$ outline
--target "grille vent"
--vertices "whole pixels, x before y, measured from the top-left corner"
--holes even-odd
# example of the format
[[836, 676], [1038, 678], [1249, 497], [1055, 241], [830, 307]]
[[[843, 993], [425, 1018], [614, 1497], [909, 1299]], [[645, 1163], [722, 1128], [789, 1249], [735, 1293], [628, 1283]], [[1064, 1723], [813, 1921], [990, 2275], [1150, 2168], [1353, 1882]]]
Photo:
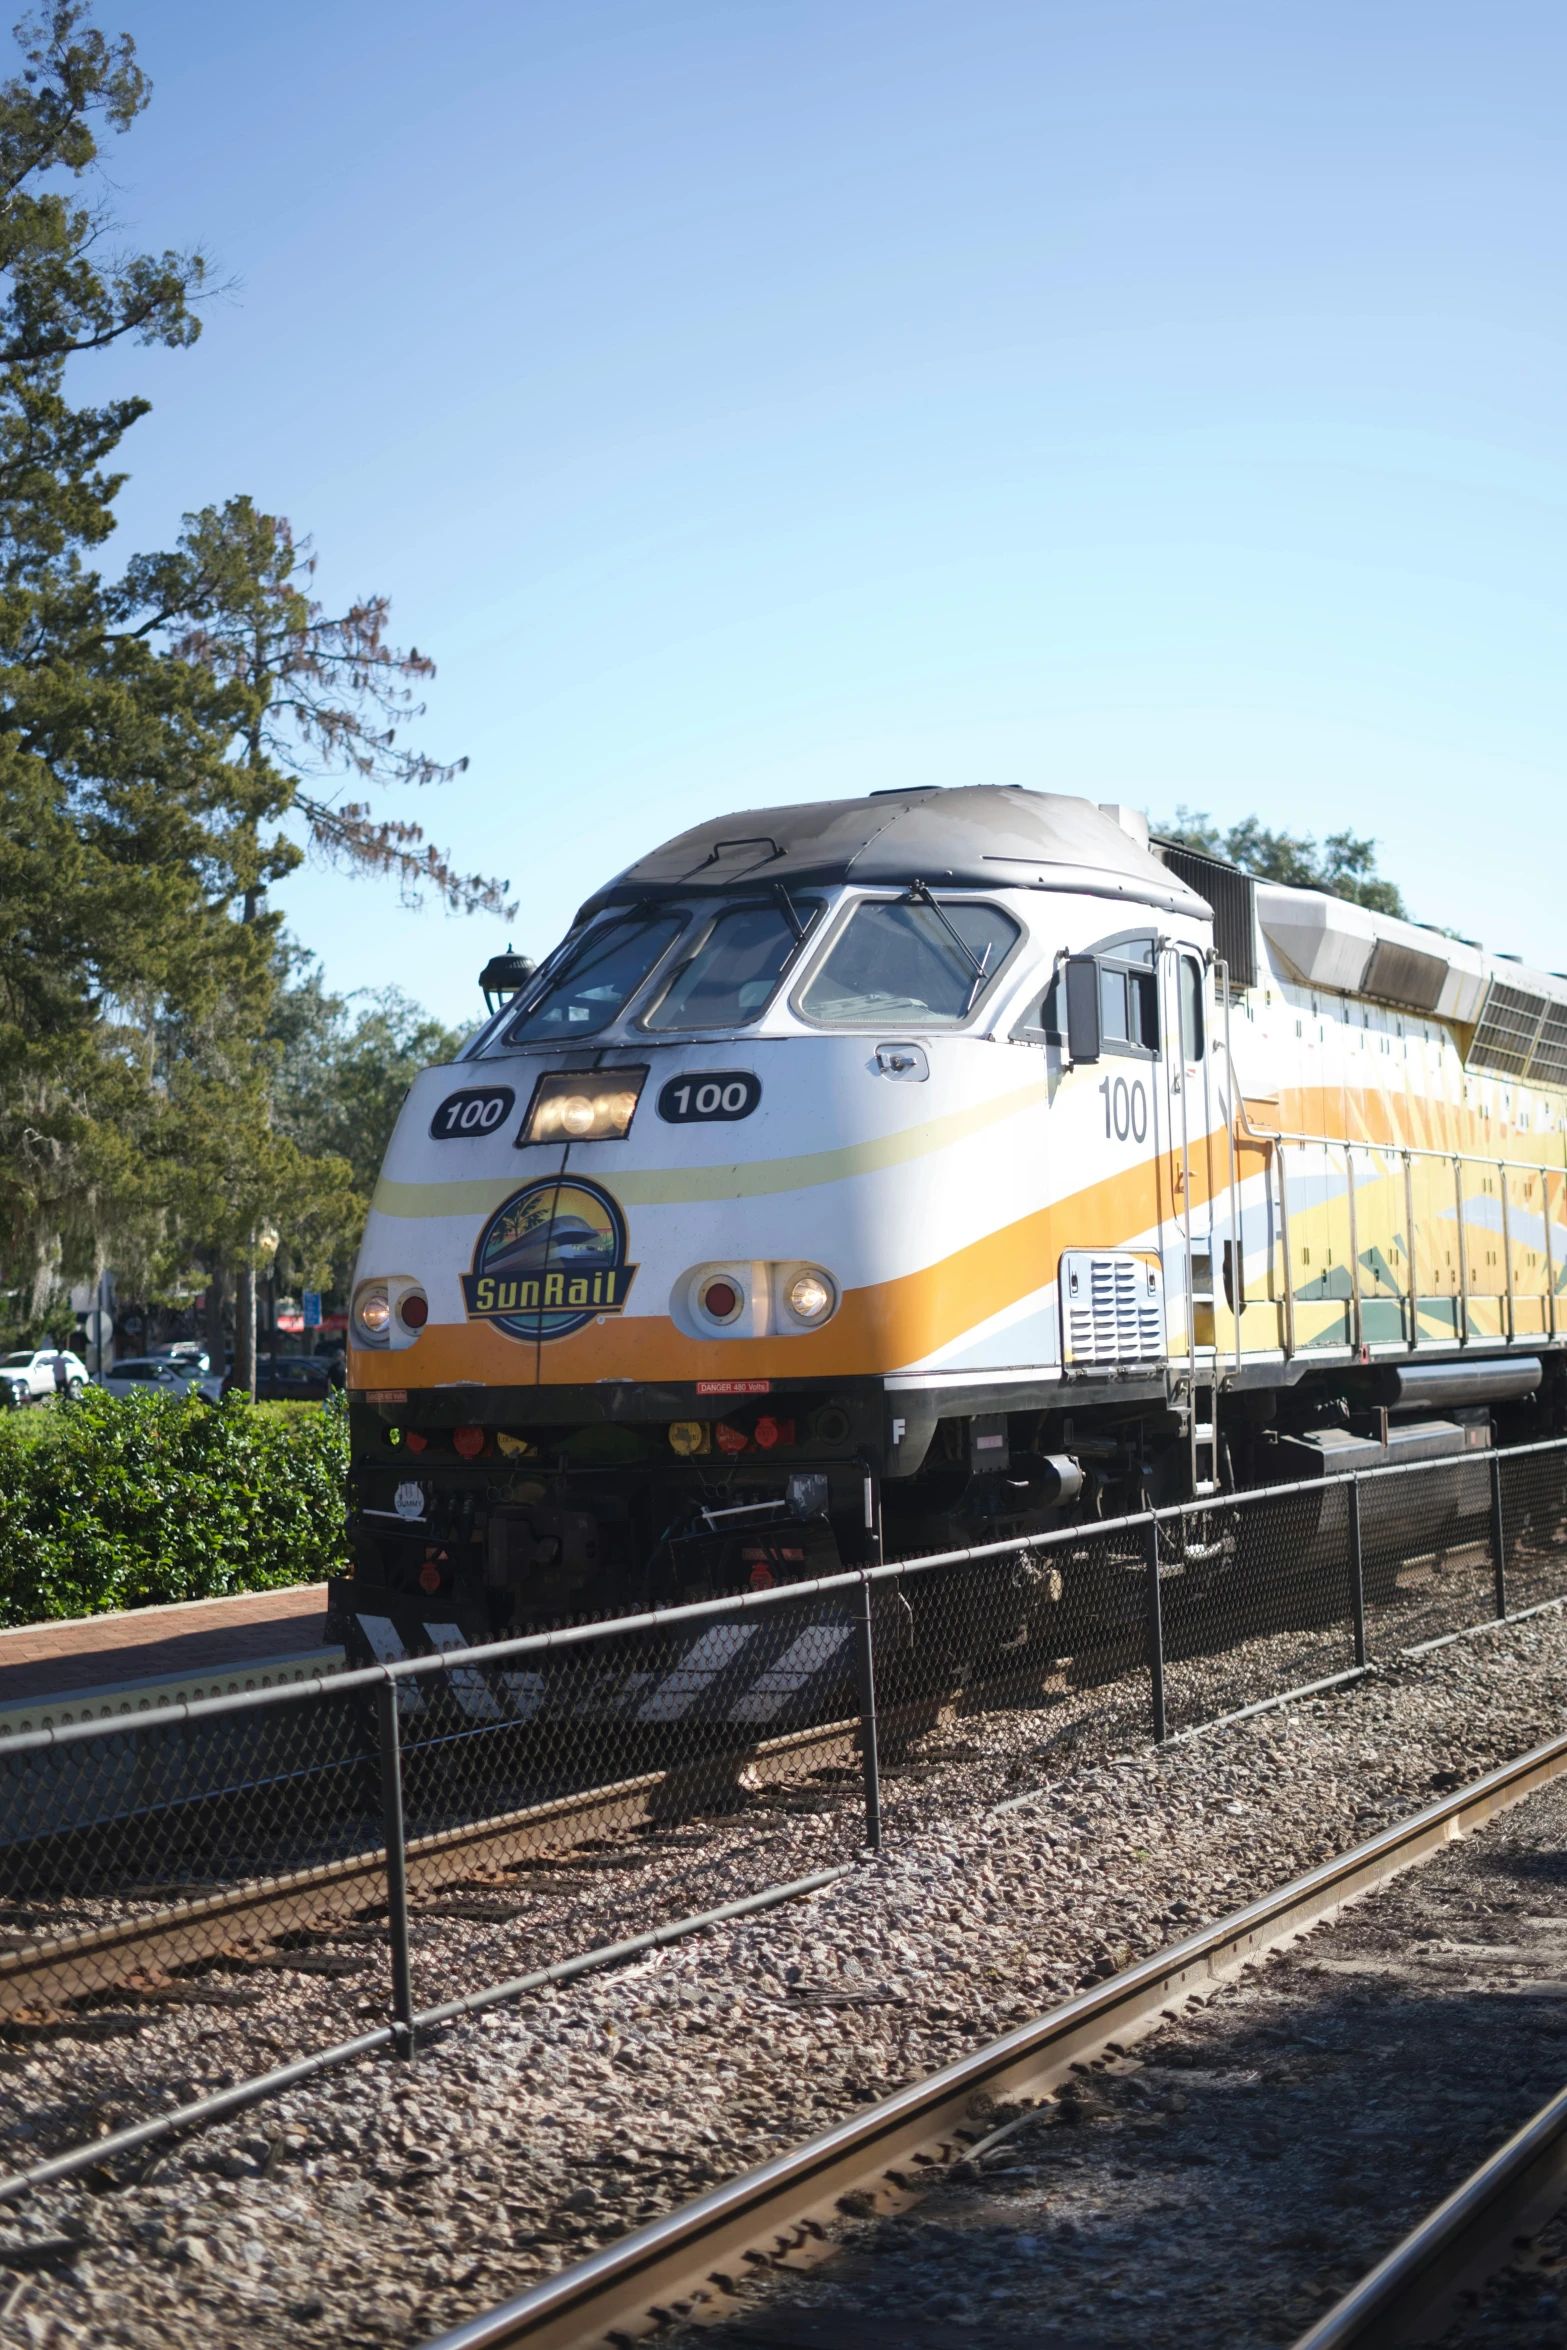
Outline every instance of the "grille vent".
[[1550, 1002], [1530, 1059], [1529, 1075], [1540, 1084], [1567, 1085], [1567, 1006]]
[[1166, 1352], [1163, 1286], [1159, 1264], [1125, 1252], [1068, 1251], [1061, 1259], [1060, 1285], [1064, 1363], [1073, 1364], [1161, 1360]]
[[1494, 979], [1485, 1000], [1468, 1057], [1469, 1065], [1511, 1078], [1528, 1078], [1540, 1084], [1560, 1085], [1567, 1082], [1567, 1005]]
[[1180, 846], [1160, 841], [1155, 844], [1167, 868], [1209, 903], [1214, 915], [1214, 952], [1226, 962], [1232, 988], [1250, 988], [1258, 984], [1255, 907], [1255, 882], [1253, 877], [1224, 862]]

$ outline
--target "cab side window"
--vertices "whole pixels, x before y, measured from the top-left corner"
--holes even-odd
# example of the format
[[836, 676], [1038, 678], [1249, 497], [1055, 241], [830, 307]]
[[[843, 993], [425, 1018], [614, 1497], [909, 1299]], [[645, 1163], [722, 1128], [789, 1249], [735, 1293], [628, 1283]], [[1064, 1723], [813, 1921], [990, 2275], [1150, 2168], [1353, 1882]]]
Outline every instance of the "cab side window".
[[1158, 1049], [1157, 988], [1152, 971], [1101, 959], [1099, 966], [1101, 1038], [1105, 1046], [1127, 1048], [1152, 1054]]
[[1178, 959], [1179, 1010], [1183, 1058], [1188, 1062], [1200, 1061], [1205, 1049], [1205, 1027], [1203, 985], [1201, 967], [1184, 953]]
[[[1117, 936], [1074, 960], [1083, 965], [1091, 958], [1096, 968], [1100, 1051], [1152, 1058], [1159, 1052], [1159, 1009], [1154, 940], [1147, 936]], [[1013, 1034], [1028, 1041], [1065, 1046], [1068, 1042], [1066, 992], [1062, 966], [1059, 962], [1042, 994], [1019, 1021]]]

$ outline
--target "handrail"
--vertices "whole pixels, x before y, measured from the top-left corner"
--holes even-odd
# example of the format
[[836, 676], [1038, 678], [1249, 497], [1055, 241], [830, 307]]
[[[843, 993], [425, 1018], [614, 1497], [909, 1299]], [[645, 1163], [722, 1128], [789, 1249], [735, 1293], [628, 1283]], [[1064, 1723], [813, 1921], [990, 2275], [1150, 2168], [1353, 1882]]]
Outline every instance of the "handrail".
[[[1180, 1102], [1181, 1212], [1188, 1376], [1187, 1406], [1189, 1481], [1195, 1494], [1197, 1483], [1198, 1368], [1195, 1328], [1195, 1299], [1192, 1266], [1190, 1127], [1183, 1008], [1181, 1000], [1180, 943], [1172, 939], [1160, 939], [1159, 954], [1165, 987], [1168, 1064]], [[1214, 1380], [1210, 1405], [1211, 1458], [1217, 1474], [1216, 1440], [1213, 1435], [1217, 1390], [1217, 1346], [1215, 1342]], [[1212, 1224], [1211, 1181], [1208, 1186], [1210, 1259], [1210, 1296], [1212, 1300]]]
[[1242, 1367], [1242, 1342], [1241, 1319], [1246, 1307], [1244, 1257], [1240, 1216], [1233, 1106], [1239, 1095], [1231, 1044], [1231, 999], [1228, 960], [1214, 955], [1214, 968], [1222, 977], [1226, 1077], [1229, 1093], [1226, 1118], [1231, 1230], [1230, 1303], [1233, 1323], [1235, 1368], [1238, 1373]]
[[1507, 1324], [1504, 1344], [1518, 1344], [1513, 1278], [1508, 1177], [1517, 1167], [1539, 1172], [1542, 1177], [1542, 1220], [1544, 1225], [1549, 1309], [1547, 1337], [1559, 1335], [1549, 1175], [1562, 1171], [1546, 1160], [1512, 1159], [1459, 1149], [1444, 1149], [1395, 1140], [1382, 1141], [1254, 1125], [1229, 1055], [1227, 1003], [1226, 1053], [1236, 1110], [1246, 1138], [1259, 1144], [1278, 1145], [1286, 1321], [1284, 1353], [1288, 1360], [1297, 1352], [1285, 1169], [1282, 1146], [1344, 1150], [1351, 1229], [1352, 1297], [1355, 1306], [1356, 1344], [1363, 1343], [1353, 1170], [1348, 1155], [1357, 1150], [1398, 1155], [1404, 1160], [1409, 1231], [1408, 1253], [1411, 1348], [1420, 1344], [1414, 1316], [1417, 1293], [1412, 1167], [1415, 1157], [1448, 1163], [1453, 1170], [1458, 1241], [1459, 1326], [1453, 1342], [1467, 1348], [1479, 1334], [1470, 1330], [1468, 1257], [1463, 1170], [1466, 1166], [1494, 1171], [1501, 1177], [1502, 1226]]
[[1460, 1312], [1460, 1343], [1467, 1346], [1469, 1337], [1469, 1268], [1464, 1211], [1463, 1164], [1461, 1156], [1453, 1155], [1451, 1161], [1454, 1177], [1457, 1230]]

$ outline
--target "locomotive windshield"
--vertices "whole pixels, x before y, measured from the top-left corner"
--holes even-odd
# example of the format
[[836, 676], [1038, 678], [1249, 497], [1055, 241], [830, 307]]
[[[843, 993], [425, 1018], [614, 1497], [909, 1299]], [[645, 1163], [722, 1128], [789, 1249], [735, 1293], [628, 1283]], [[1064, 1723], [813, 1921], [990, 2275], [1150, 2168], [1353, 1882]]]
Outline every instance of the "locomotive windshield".
[[662, 996], [645, 1017], [644, 1026], [656, 1031], [742, 1026], [759, 1018], [820, 914], [821, 899], [786, 900], [781, 893], [774, 900], [727, 905], [702, 930], [693, 953], [677, 970]]
[[545, 985], [527, 1004], [506, 1034], [507, 1044], [573, 1041], [610, 1025], [687, 923], [684, 909], [656, 915], [628, 915], [590, 928], [547, 975]]
[[862, 902], [798, 998], [801, 1015], [823, 1025], [845, 1025], [899, 1018], [931, 1025], [954, 1025], [966, 1018], [1020, 936], [1020, 926], [998, 906], [970, 901], [942, 901], [912, 894], [905, 899]]

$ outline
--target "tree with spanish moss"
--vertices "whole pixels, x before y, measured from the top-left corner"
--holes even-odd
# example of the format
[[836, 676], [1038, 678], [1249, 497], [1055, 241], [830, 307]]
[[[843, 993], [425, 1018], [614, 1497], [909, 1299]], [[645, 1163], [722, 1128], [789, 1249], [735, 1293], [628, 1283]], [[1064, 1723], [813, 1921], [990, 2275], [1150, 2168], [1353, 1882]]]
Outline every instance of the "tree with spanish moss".
[[466, 756], [445, 763], [401, 739], [402, 729], [425, 713], [417, 692], [435, 676], [435, 663], [416, 647], [401, 649], [388, 642], [389, 599], [366, 595], [331, 613], [311, 592], [318, 560], [310, 540], [297, 540], [288, 519], [262, 512], [247, 495], [188, 514], [175, 551], [133, 561], [125, 582], [126, 603], [139, 611], [138, 634], [158, 636], [174, 654], [238, 689], [243, 705], [236, 748], [250, 774], [285, 779], [277, 799], [282, 812], [297, 819], [312, 848], [326, 861], [352, 873], [393, 876], [410, 904], [430, 891], [453, 911], [511, 915], [505, 880], [459, 873], [416, 821], [383, 813], [372, 800], [352, 796], [359, 788], [426, 787], [450, 781], [467, 770]]
[[103, 34], [84, 0], [56, 0], [19, 32], [22, 67], [0, 86], [0, 1285], [22, 1294], [15, 1324], [38, 1323], [65, 1282], [92, 1276], [111, 1258], [137, 1287], [173, 1277], [196, 1249], [233, 1267], [250, 1305], [247, 1363], [254, 1357], [254, 1264], [265, 1225], [286, 1217], [303, 1263], [338, 1255], [359, 1199], [349, 1168], [281, 1130], [275, 1099], [282, 1048], [268, 1030], [281, 979], [280, 917], [269, 895], [310, 850], [458, 906], [497, 906], [502, 886], [456, 873], [415, 822], [371, 804], [381, 784], [429, 785], [456, 771], [407, 748], [431, 663], [390, 643], [384, 597], [327, 610], [312, 594], [313, 556], [284, 523], [241, 498], [190, 516], [176, 548], [106, 582], [93, 563], [114, 527], [118, 445], [149, 404], [137, 397], [84, 406], [68, 396], [67, 374], [123, 342], [191, 346], [212, 272], [201, 252], [119, 253], [102, 167], [104, 142], [131, 129], [151, 95], [129, 37]]

